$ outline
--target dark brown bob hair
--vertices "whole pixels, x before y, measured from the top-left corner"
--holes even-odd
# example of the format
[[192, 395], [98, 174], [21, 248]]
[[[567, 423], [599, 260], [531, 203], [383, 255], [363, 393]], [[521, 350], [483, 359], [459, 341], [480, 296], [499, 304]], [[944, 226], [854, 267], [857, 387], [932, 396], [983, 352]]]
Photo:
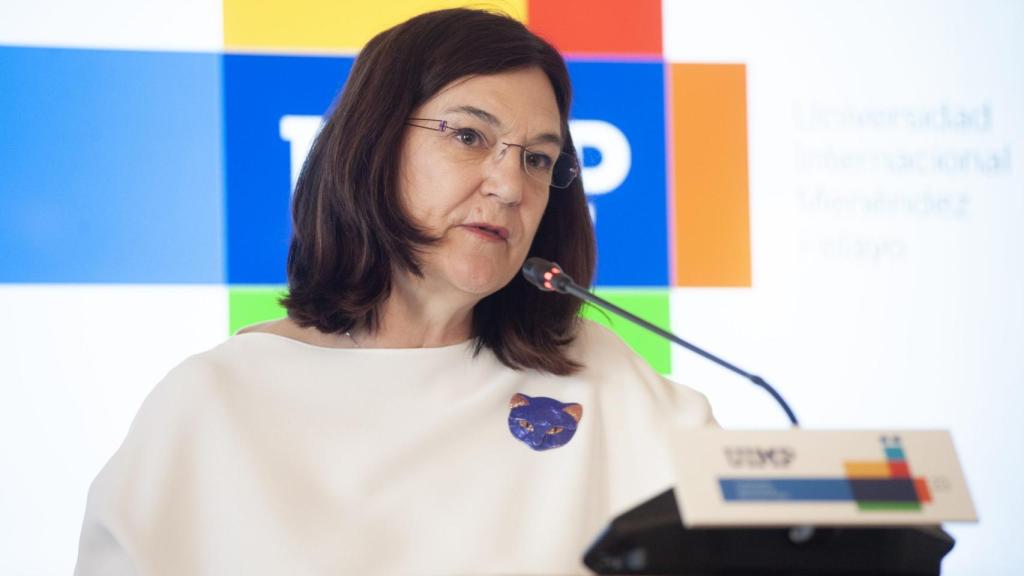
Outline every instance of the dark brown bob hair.
[[[293, 200], [293, 233], [287, 263], [289, 291], [282, 301], [291, 320], [329, 334], [358, 329], [377, 330], [381, 307], [391, 293], [394, 271], [404, 270], [422, 277], [418, 253], [436, 241], [408, 218], [398, 193], [399, 157], [407, 118], [418, 107], [456, 79], [536, 67], [549, 77], [560, 113], [565, 152], [575, 153], [568, 128], [571, 86], [565, 63], [558, 51], [519, 22], [506, 16], [477, 10], [450, 9], [420, 15], [375, 36], [358, 55], [346, 85], [314, 143], [298, 178]], [[473, 311], [472, 328], [477, 352], [487, 346], [504, 364], [515, 369], [538, 369], [563, 376], [581, 367], [565, 354], [577, 331], [579, 301], [563, 295], [542, 293], [517, 274], [509, 284], [479, 302]], [[568, 189], [552, 189], [529, 254], [557, 262], [581, 285], [590, 286], [595, 266], [594, 234], [581, 181], [578, 177]]]

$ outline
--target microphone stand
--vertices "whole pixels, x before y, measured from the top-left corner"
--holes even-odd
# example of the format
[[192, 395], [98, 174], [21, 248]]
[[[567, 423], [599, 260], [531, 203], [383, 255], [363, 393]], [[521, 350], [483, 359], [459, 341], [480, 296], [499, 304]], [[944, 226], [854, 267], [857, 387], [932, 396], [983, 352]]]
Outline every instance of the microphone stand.
[[531, 283], [543, 291], [554, 291], [567, 294], [612, 312], [729, 370], [745, 378], [757, 386], [767, 391], [783, 409], [793, 427], [799, 427], [798, 419], [786, 401], [769, 383], [759, 376], [746, 371], [621, 308], [597, 296], [581, 287], [556, 264], [533, 256], [527, 260], [523, 267], [523, 275]]
[[784, 410], [793, 427], [799, 427], [798, 418], [783, 397], [766, 381], [762, 377], [748, 372], [728, 362], [637, 316], [606, 300], [599, 297], [572, 282], [565, 285], [565, 293], [569, 294], [587, 302], [610, 311], [723, 367], [745, 378], [768, 392]]

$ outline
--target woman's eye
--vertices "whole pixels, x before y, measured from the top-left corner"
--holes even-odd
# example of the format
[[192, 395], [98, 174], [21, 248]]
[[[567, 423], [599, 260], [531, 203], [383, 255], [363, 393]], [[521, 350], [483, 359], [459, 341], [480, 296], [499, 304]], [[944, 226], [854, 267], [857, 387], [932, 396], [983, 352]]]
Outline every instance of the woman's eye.
[[455, 132], [454, 136], [459, 143], [469, 146], [475, 146], [481, 144], [482, 138], [478, 133], [473, 130], [467, 129], [459, 129]]
[[551, 157], [545, 154], [533, 152], [527, 152], [526, 157], [526, 162], [528, 168], [544, 172], [550, 171], [553, 165], [553, 161]]

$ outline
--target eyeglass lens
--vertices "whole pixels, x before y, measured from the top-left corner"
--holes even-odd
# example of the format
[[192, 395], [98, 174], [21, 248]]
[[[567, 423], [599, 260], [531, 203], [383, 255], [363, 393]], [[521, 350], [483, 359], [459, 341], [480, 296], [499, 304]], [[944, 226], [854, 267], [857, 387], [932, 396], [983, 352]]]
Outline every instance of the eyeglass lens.
[[522, 168], [532, 178], [546, 185], [560, 189], [568, 187], [579, 174], [580, 168], [577, 160], [574, 155], [541, 148], [527, 148], [517, 144], [501, 142], [486, 129], [467, 126], [454, 126], [443, 120], [419, 118], [410, 118], [408, 125], [437, 131], [444, 134], [449, 145], [445, 147], [448, 153], [467, 160], [475, 158], [482, 159], [481, 154], [486, 155], [499, 143], [516, 149], [519, 154]]

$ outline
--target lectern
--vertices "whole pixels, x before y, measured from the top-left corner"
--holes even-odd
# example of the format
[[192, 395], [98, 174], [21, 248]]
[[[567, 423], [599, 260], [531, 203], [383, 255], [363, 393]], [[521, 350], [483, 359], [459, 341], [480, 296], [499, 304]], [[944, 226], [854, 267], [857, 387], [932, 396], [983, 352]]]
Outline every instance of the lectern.
[[722, 528], [684, 528], [674, 492], [670, 489], [614, 519], [586, 552], [583, 563], [598, 574], [641, 574], [710, 576], [725, 575], [939, 575], [942, 559], [954, 546], [954, 540], [939, 527]]

